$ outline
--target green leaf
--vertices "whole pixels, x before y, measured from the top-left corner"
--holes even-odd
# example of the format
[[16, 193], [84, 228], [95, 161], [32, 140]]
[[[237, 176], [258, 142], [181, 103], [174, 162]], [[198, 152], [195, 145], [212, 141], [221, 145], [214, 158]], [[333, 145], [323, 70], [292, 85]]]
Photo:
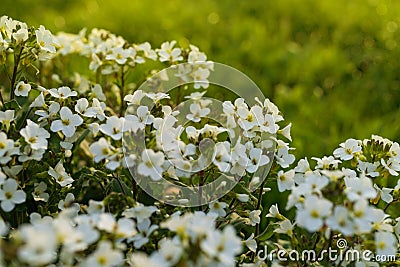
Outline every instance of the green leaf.
[[273, 236], [274, 232], [274, 231], [277, 227], [277, 226], [273, 224], [269, 224], [263, 232], [255, 238], [256, 240], [261, 241], [265, 241], [269, 239]]
[[21, 107], [15, 99], [12, 100], [7, 102], [5, 102], [4, 107], [7, 111], [8, 110], [12, 109], [16, 111], [21, 109]]
[[113, 179], [111, 182], [111, 188], [113, 192], [115, 192], [125, 194], [131, 197], [132, 197], [132, 193], [130, 188], [121, 180]]

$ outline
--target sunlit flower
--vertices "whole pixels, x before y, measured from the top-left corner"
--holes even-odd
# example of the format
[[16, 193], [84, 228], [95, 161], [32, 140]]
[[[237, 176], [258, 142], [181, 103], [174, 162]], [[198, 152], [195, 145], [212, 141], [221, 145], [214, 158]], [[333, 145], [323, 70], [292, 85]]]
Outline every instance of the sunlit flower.
[[226, 213], [225, 209], [228, 205], [227, 203], [223, 202], [216, 201], [209, 204], [210, 212], [216, 213], [218, 216], [223, 217], [227, 214]]
[[118, 266], [122, 263], [123, 259], [123, 255], [121, 251], [112, 248], [112, 243], [109, 241], [104, 240], [99, 243], [95, 252], [88, 256], [84, 263], [84, 266], [99, 267], [107, 267]]
[[14, 89], [15, 96], [20, 96], [27, 97], [31, 89], [31, 85], [28, 83], [23, 82], [25, 81], [20, 81], [16, 86], [15, 91]]
[[56, 88], [50, 89], [47, 91], [54, 97], [60, 99], [66, 99], [73, 96], [77, 96], [77, 92], [76, 91], [72, 91], [69, 87], [64, 86], [57, 89]]
[[47, 188], [47, 184], [43, 181], [39, 183], [35, 183], [35, 188], [33, 192], [32, 191], [32, 196], [33, 196], [35, 201], [42, 201], [47, 202], [49, 198], [49, 194], [46, 192], [45, 192]]
[[385, 255], [387, 256], [392, 255], [396, 255], [397, 251], [397, 242], [395, 237], [392, 233], [382, 232], [376, 232], [375, 234], [375, 238], [376, 254], [379, 255]]
[[59, 161], [55, 168], [49, 167], [48, 174], [52, 176], [56, 181], [59, 184], [63, 187], [70, 184], [74, 181], [72, 177], [66, 172], [64, 167], [62, 163], [62, 161]]
[[361, 150], [360, 141], [353, 139], [349, 139], [345, 141], [346, 142], [340, 144], [340, 148], [338, 148], [333, 152], [334, 156], [341, 159], [342, 160], [349, 160], [353, 158], [355, 153], [360, 152]]
[[331, 213], [332, 203], [326, 199], [320, 198], [314, 195], [306, 196], [303, 207], [297, 211], [296, 221], [298, 225], [303, 227], [307, 229], [308, 231], [313, 232], [318, 231], [322, 227], [324, 223], [324, 219]]
[[48, 144], [46, 139], [50, 137], [50, 135], [45, 129], [41, 127], [37, 124], [28, 119], [27, 122], [27, 126], [20, 131], [21, 136], [23, 136], [26, 142], [30, 145], [32, 149], [47, 149]]
[[67, 137], [72, 137], [76, 131], [76, 127], [81, 125], [83, 123], [83, 119], [77, 114], [73, 114], [71, 110], [67, 107], [62, 107], [60, 111], [60, 120], [56, 120], [52, 122], [51, 127], [50, 126], [51, 131], [56, 132], [60, 131]]
[[155, 152], [151, 149], [147, 149], [142, 152], [141, 159], [142, 157], [142, 161], [138, 166], [138, 173], [142, 175], [150, 177], [151, 179], [156, 181], [162, 178], [162, 174], [164, 171], [162, 166], [164, 162], [164, 156], [162, 152]]
[[286, 172], [285, 172], [282, 170], [280, 170], [277, 175], [277, 181], [279, 193], [287, 190], [291, 190], [294, 185], [294, 177], [295, 173], [294, 170], [290, 170]]
[[20, 204], [24, 202], [25, 202], [26, 197], [26, 193], [22, 190], [18, 190], [18, 183], [13, 179], [8, 179], [4, 181], [0, 190], [0, 194], [1, 208], [6, 212], [13, 210], [16, 204]]

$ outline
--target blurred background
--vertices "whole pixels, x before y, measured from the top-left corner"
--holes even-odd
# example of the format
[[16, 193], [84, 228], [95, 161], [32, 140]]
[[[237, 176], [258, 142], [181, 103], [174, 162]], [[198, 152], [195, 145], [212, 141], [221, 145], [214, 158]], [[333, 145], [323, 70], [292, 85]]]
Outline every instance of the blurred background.
[[96, 0], [34, 0], [1, 0], [0, 13], [36, 26], [42, 24], [53, 32], [61, 31], [77, 33], [82, 28], [104, 28], [124, 37], [131, 43], [149, 42], [156, 48], [164, 41], [175, 39], [182, 45], [194, 44], [207, 54], [210, 60], [230, 65], [247, 74], [280, 109], [287, 121], [291, 121], [296, 156], [321, 157], [332, 153], [339, 143], [350, 137], [359, 139], [368, 138], [372, 133], [400, 141], [400, 1], [380, 0], [302, 0], [256, 1], [204, 0], [194, 1], [180, 0], [114, 1]]

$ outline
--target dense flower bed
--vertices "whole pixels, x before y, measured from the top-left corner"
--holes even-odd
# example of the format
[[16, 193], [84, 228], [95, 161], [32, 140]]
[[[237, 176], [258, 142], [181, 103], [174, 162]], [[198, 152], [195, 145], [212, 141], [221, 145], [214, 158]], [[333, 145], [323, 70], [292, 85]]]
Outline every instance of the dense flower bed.
[[[339, 145], [330, 157], [297, 160], [291, 153], [291, 124], [286, 123], [278, 108], [270, 100], [257, 98], [250, 105], [244, 98], [213, 100], [218, 97], [211, 88], [209, 78], [216, 66], [196, 46], [178, 47], [175, 41], [163, 43], [160, 48], [153, 49], [149, 43], [133, 44], [105, 30], [94, 29], [88, 33], [84, 29], [78, 34], [59, 33], [55, 35], [41, 26], [37, 29], [3, 15], [0, 21], [0, 60], [4, 67], [2, 74], [7, 82], [1, 90], [0, 133], [0, 236], [0, 264], [8, 266], [244, 266], [321, 264], [342, 266], [355, 261], [358, 267], [374, 264], [378, 261], [395, 263], [400, 232], [399, 195], [400, 147], [398, 143], [376, 136], [363, 140], [350, 139]], [[374, 256], [357, 258], [324, 256], [326, 249], [336, 249], [338, 253], [371, 251]], [[174, 78], [182, 82], [175, 91], [165, 91], [164, 83]], [[276, 197], [276, 204], [269, 206], [270, 197]], [[274, 257], [261, 257], [274, 250]], [[175, 71], [173, 78], [166, 69]], [[167, 187], [159, 181], [168, 181]]]

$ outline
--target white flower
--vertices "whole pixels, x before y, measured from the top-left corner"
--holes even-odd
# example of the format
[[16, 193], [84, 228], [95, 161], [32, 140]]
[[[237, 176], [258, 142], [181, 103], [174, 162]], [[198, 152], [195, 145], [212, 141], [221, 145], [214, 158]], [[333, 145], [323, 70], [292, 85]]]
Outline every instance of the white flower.
[[64, 86], [57, 89], [55, 88], [48, 90], [48, 91], [53, 97], [61, 99], [66, 99], [73, 96], [77, 96], [77, 92], [75, 91], [70, 91], [72, 90], [68, 87]]
[[137, 223], [138, 234], [134, 235], [132, 238], [128, 239], [128, 242], [134, 242], [134, 247], [136, 248], [140, 248], [144, 245], [149, 242], [149, 239], [150, 235], [159, 227], [156, 225], [151, 225], [151, 221], [149, 219], [145, 219]]
[[252, 211], [251, 211], [249, 215], [250, 223], [252, 226], [256, 226], [255, 225], [260, 223], [261, 219], [260, 220], [261, 210], [254, 210]]
[[101, 101], [106, 101], [106, 97], [103, 92], [102, 88], [100, 84], [96, 84], [92, 89], [92, 93], [94, 97]]
[[399, 162], [393, 158], [389, 158], [385, 163], [385, 161], [382, 157], [381, 162], [381, 163], [384, 167], [390, 174], [394, 176], [399, 176], [398, 171], [400, 171], [400, 162]]
[[159, 249], [159, 251], [165, 261], [166, 262], [171, 266], [173, 266], [178, 263], [182, 256], [183, 252], [183, 246], [178, 238], [175, 238], [171, 240], [167, 239], [163, 239], [158, 243]]
[[161, 152], [155, 152], [151, 149], [146, 149], [142, 152], [141, 159], [142, 157], [142, 161], [138, 166], [138, 174], [146, 176], [151, 177], [152, 180], [156, 181], [161, 179], [163, 171], [164, 171], [162, 166], [164, 162], [164, 154]]
[[352, 236], [354, 233], [354, 224], [351, 219], [351, 216], [347, 208], [346, 208], [342, 206], [336, 206], [334, 210], [334, 212], [326, 221], [327, 225], [334, 230], [340, 231], [342, 233], [346, 236]]
[[209, 85], [209, 83], [207, 79], [208, 78], [210, 74], [210, 70], [206, 68], [199, 67], [192, 73], [194, 84], [194, 88], [196, 89], [203, 88], [207, 88]]
[[355, 201], [361, 199], [359, 198], [364, 198], [366, 199], [371, 198], [375, 198], [377, 194], [376, 190], [374, 189], [373, 184], [370, 178], [366, 177], [358, 178], [359, 177], [353, 178], [348, 178], [346, 177], [344, 178], [346, 186], [345, 192], [347, 196], [350, 201]]
[[60, 109], [60, 104], [57, 102], [52, 102], [48, 108], [48, 112], [45, 110], [39, 110], [35, 111], [35, 114], [39, 116], [38, 122], [39, 122], [46, 119], [50, 118], [54, 115], [58, 113]]
[[62, 186], [63, 187], [70, 184], [74, 181], [72, 177], [66, 173], [65, 169], [62, 163], [62, 161], [59, 161], [55, 168], [49, 167], [49, 169], [48, 174], [55, 178], [56, 182]]
[[89, 148], [90, 152], [94, 155], [94, 161], [97, 163], [104, 159], [111, 157], [113, 153], [111, 152], [116, 149], [103, 137], [98, 140], [98, 141], [91, 144]]
[[50, 224], [43, 223], [39, 223], [34, 225], [23, 225], [20, 231], [22, 237], [24, 241], [24, 245], [18, 250], [18, 257], [21, 261], [26, 263], [32, 266], [44, 266], [48, 265], [55, 259], [56, 255], [57, 243], [56, 236], [55, 232], [53, 228]]
[[268, 219], [268, 217], [273, 218], [278, 218], [278, 220], [281, 216], [282, 218], [282, 216], [279, 211], [278, 205], [277, 204], [271, 205], [270, 209], [269, 207], [269, 212], [266, 216]]
[[292, 141], [291, 134], [290, 136], [291, 126], [293, 124], [289, 123], [287, 126], [280, 130], [278, 130], [278, 133], [285, 137], [286, 138], [290, 141]]
[[379, 162], [372, 163], [368, 162], [363, 162], [365, 161], [358, 160], [358, 164], [357, 169], [366, 176], [375, 177], [379, 176], [379, 172], [376, 171], [377, 167], [379, 166]]
[[8, 212], [14, 209], [15, 205], [15, 204], [19, 204], [25, 202], [26, 197], [26, 193], [22, 190], [18, 190], [18, 183], [13, 179], [8, 179], [4, 181], [0, 190], [0, 194], [1, 208], [6, 212]]
[[14, 147], [14, 141], [11, 139], [7, 139], [7, 135], [3, 132], [0, 132], [0, 157], [2, 157], [10, 150]]
[[31, 85], [28, 83], [23, 82], [25, 81], [20, 81], [16, 86], [15, 91], [14, 89], [15, 96], [22, 96], [27, 97], [31, 89]]
[[353, 139], [349, 139], [345, 141], [346, 142], [340, 144], [340, 148], [335, 149], [333, 153], [335, 157], [339, 158], [342, 160], [351, 160], [354, 156], [354, 154], [360, 152], [362, 148], [361, 149], [360, 141]]
[[[150, 43], [146, 42], [135, 46], [135, 48], [138, 52], [139, 51], [143, 52], [144, 57], [154, 60], [158, 59], [157, 58], [157, 55], [155, 51], [151, 49], [151, 47]], [[136, 58], [138, 59], [134, 60], [138, 63], [143, 63], [145, 62], [143, 58], [139, 57]]]
[[36, 107], [41, 108], [46, 106], [43, 93], [42, 91], [35, 99], [31, 104], [29, 107], [32, 108]]
[[289, 154], [289, 147], [285, 146], [278, 148], [277, 152], [275, 156], [276, 159], [278, 164], [283, 168], [286, 168], [295, 161], [295, 156], [291, 154]]
[[150, 218], [152, 214], [158, 210], [155, 206], [145, 206], [142, 204], [138, 203], [136, 207], [130, 208], [126, 210], [122, 213], [122, 215], [128, 218], [135, 218], [137, 221], [139, 223], [144, 220]]
[[126, 218], [120, 218], [114, 226], [113, 229], [113, 234], [119, 239], [127, 239], [133, 237], [137, 232], [135, 227], [135, 223], [133, 220]]
[[47, 148], [47, 141], [46, 139], [50, 137], [50, 136], [49, 132], [44, 129], [37, 124], [32, 121], [28, 119], [27, 122], [27, 126], [20, 131], [21, 135], [25, 138], [25, 142], [26, 142], [30, 145], [32, 149], [37, 150], [42, 149], [46, 150]]
[[248, 194], [237, 194], [236, 196], [239, 201], [243, 203], [244, 203], [248, 202], [250, 198]]
[[302, 227], [306, 228], [309, 232], [315, 232], [319, 230], [323, 225], [324, 221], [322, 220], [326, 217], [331, 213], [332, 203], [326, 199], [320, 198], [314, 195], [311, 195], [306, 197], [304, 202], [303, 207], [299, 208], [297, 212], [296, 219], [297, 224]]
[[14, 119], [15, 111], [13, 110], [8, 110], [4, 111], [0, 111], [0, 123], [6, 126], [7, 131], [8, 130], [10, 126], [10, 123], [15, 120]]
[[394, 189], [383, 187], [382, 189], [376, 184], [374, 184], [374, 187], [377, 191], [379, 196], [383, 201], [387, 203], [391, 203], [393, 200], [393, 195], [392, 197], [391, 193], [393, 190]]
[[27, 40], [28, 38], [28, 30], [25, 28], [20, 28], [20, 29], [12, 34], [13, 38], [15, 39], [18, 44]]
[[102, 133], [109, 136], [113, 139], [116, 140], [120, 140], [122, 137], [123, 132], [124, 118], [119, 118], [116, 116], [112, 116], [108, 118], [105, 124], [100, 125], [100, 128], [99, 128]]
[[129, 102], [129, 104], [138, 105], [140, 105], [140, 103], [144, 96], [146, 96], [146, 94], [141, 90], [137, 90], [132, 94], [133, 95], [129, 94], [124, 97], [124, 101]]
[[355, 225], [355, 232], [358, 233], [367, 233], [371, 230], [372, 226], [371, 223], [374, 219], [372, 215], [374, 214], [374, 210], [371, 206], [370, 208], [368, 201], [365, 199], [359, 199], [353, 206], [352, 212], [353, 218]]
[[375, 238], [376, 254], [379, 255], [385, 255], [387, 256], [392, 255], [396, 255], [397, 251], [397, 242], [395, 237], [392, 233], [382, 232], [376, 232], [375, 234]]
[[104, 241], [100, 241], [95, 252], [88, 256], [84, 263], [84, 266], [97, 267], [106, 267], [119, 266], [123, 261], [123, 255], [121, 251], [112, 248], [112, 244], [111, 242], [107, 240], [102, 240]]
[[249, 249], [249, 250], [255, 253], [257, 249], [257, 243], [255, 239], [254, 241], [254, 233], [253, 233], [245, 240], [245, 244]]
[[293, 233], [294, 224], [293, 224], [289, 221], [291, 220], [285, 219], [284, 220], [278, 223], [279, 226], [280, 227], [274, 230], [275, 233], [280, 233], [285, 234], [291, 236]]
[[58, 204], [58, 208], [61, 210], [65, 210], [69, 208], [73, 210], [74, 210], [77, 214], [80, 209], [80, 205], [77, 203], [75, 203], [75, 197], [72, 193], [68, 193], [65, 198], [65, 200], [63, 200], [61, 199]]
[[298, 188], [298, 192], [305, 195], [314, 192], [320, 194], [320, 192], [324, 187], [328, 185], [329, 181], [330, 180], [326, 177], [318, 174], [313, 173], [309, 173], [304, 176], [304, 182], [300, 184]]
[[83, 119], [77, 114], [73, 114], [71, 110], [67, 107], [62, 107], [60, 111], [60, 120], [56, 120], [52, 122], [50, 129], [51, 131], [55, 132], [62, 131], [63, 134], [67, 137], [72, 137], [74, 134], [77, 126], [79, 126], [83, 123]]
[[92, 114], [87, 114], [87, 110], [89, 106], [89, 103], [87, 99], [85, 98], [81, 98], [79, 99], [78, 99], [76, 104], [75, 105], [75, 111], [80, 114], [87, 117], [93, 117]]
[[329, 156], [329, 157], [324, 156], [322, 159], [313, 157], [312, 159], [316, 160], [317, 162], [317, 166], [314, 168], [319, 169], [336, 169], [338, 168], [338, 164], [342, 162], [340, 160], [336, 160], [333, 156]]
[[224, 142], [220, 142], [215, 145], [213, 158], [213, 162], [218, 168], [221, 172], [228, 172], [230, 168], [230, 164], [229, 163], [231, 158], [229, 153], [230, 151], [230, 143], [226, 141]]
[[253, 173], [257, 171], [258, 168], [267, 164], [271, 161], [270, 160], [268, 156], [264, 155], [263, 154], [262, 150], [258, 148], [251, 148], [250, 152], [249, 153], [249, 160], [248, 165], [246, 168], [246, 169], [249, 173]]
[[90, 199], [89, 202], [89, 206], [88, 204], [87, 210], [88, 214], [92, 214], [103, 213], [105, 209], [105, 207], [103, 201], [97, 201]]
[[49, 194], [45, 192], [47, 188], [47, 184], [45, 182], [41, 181], [40, 183], [36, 183], [34, 184], [35, 188], [33, 192], [32, 191], [32, 196], [33, 196], [35, 201], [42, 201], [47, 202], [49, 198]]
[[37, 43], [38, 43], [41, 49], [41, 50], [46, 51], [51, 53], [55, 53], [57, 51], [56, 50], [55, 46], [58, 45], [56, 38], [54, 38], [50, 31], [45, 29], [45, 27], [41, 25], [38, 30], [36, 30]]
[[157, 254], [153, 254], [149, 256], [143, 252], [134, 252], [136, 253], [132, 253], [132, 255], [129, 260], [129, 265], [135, 267], [168, 267], [173, 265], [168, 264], [165, 260]]
[[[272, 134], [276, 134], [279, 128], [280, 127], [276, 124], [274, 116], [270, 114], [263, 114], [263, 111], [261, 107], [256, 105], [251, 108], [251, 110], [256, 117], [257, 122], [262, 132], [267, 132]], [[290, 132], [290, 127], [289, 130]]]
[[279, 193], [287, 190], [291, 190], [294, 185], [294, 178], [295, 172], [294, 170], [290, 170], [286, 172], [285, 172], [282, 170], [281, 169], [278, 173], [277, 181]]
[[173, 62], [179, 61], [183, 60], [183, 57], [181, 55], [181, 49], [177, 48], [174, 48], [176, 41], [173, 41], [169, 42], [165, 42], [161, 45], [161, 49], [157, 49], [156, 51], [158, 52], [159, 56], [159, 60], [162, 62], [168, 61]]
[[190, 106], [190, 111], [191, 113], [186, 115], [186, 118], [194, 122], [200, 122], [201, 118], [207, 116], [210, 112], [211, 111], [209, 108], [200, 106], [200, 103], [192, 103]]
[[251, 109], [250, 110], [246, 107], [239, 107], [237, 110], [237, 115], [239, 116], [238, 123], [241, 128], [247, 131], [252, 129], [252, 128], [258, 124], [257, 117], [255, 113], [254, 112], [254, 107]]
[[134, 55], [135, 51], [131, 48], [132, 49], [125, 49], [121, 47], [115, 47], [111, 49], [111, 53], [106, 56], [106, 60], [112, 60], [116, 62], [121, 65], [125, 64], [130, 56]]
[[149, 111], [147, 106], [139, 106], [137, 110], [137, 116], [133, 115], [127, 115], [126, 118], [124, 128], [127, 129], [131, 129], [136, 132], [137, 129], [144, 130], [145, 126], [150, 124], [153, 123], [154, 117], [154, 116], [150, 114], [150, 111]]
[[219, 262], [225, 263], [229, 262], [233, 262], [235, 255], [241, 251], [241, 241], [236, 235], [234, 228], [229, 225], [224, 228], [223, 232], [215, 231], [208, 234], [206, 239], [200, 244], [201, 249], [209, 256], [217, 258]]
[[209, 204], [210, 212], [216, 213], [218, 216], [223, 217], [227, 214], [226, 213], [225, 209], [228, 205], [228, 204], [224, 202], [220, 202], [216, 201]]
[[310, 167], [309, 163], [307, 158], [303, 158], [305, 159], [300, 159], [298, 162], [296, 167], [294, 168], [295, 172], [302, 173], [306, 173], [306, 172], [311, 170]]

